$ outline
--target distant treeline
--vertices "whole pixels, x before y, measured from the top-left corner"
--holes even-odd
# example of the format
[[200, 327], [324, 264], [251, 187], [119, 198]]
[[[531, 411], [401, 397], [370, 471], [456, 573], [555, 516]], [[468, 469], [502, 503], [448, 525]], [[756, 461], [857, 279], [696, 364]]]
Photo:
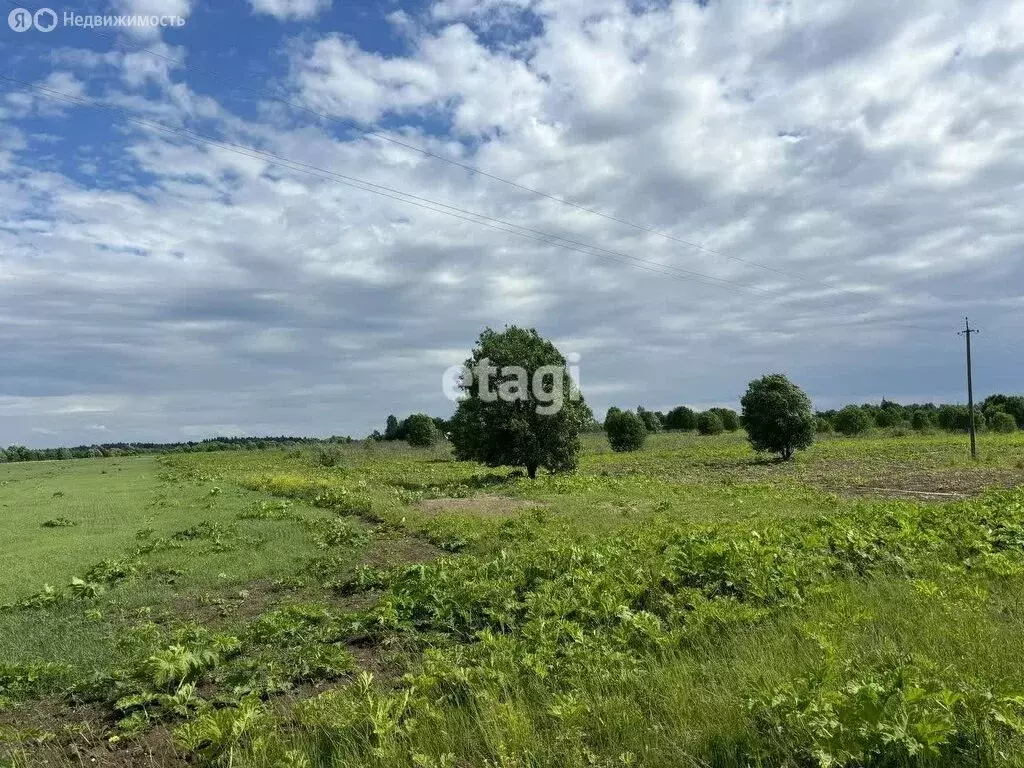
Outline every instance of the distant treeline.
[[276, 437], [221, 437], [197, 441], [170, 443], [109, 443], [85, 446], [38, 449], [33, 449], [16, 445], [0, 450], [0, 462], [14, 462], [143, 455], [150, 454], [185, 453], [254, 450], [269, 450], [308, 445], [317, 445], [327, 443], [349, 443], [353, 441], [349, 436], [333, 436], [325, 440], [316, 438], [280, 436]]
[[[883, 399], [879, 404], [849, 405], [843, 408], [816, 412], [818, 433], [836, 432], [847, 435], [859, 434], [874, 428], [899, 428], [923, 431], [931, 429], [954, 431], [968, 431], [970, 423], [970, 411], [967, 405], [954, 404], [917, 403], [906, 405]], [[739, 414], [727, 408], [713, 408], [703, 412], [699, 412], [685, 406], [679, 406], [667, 412], [653, 411], [638, 406], [636, 413], [650, 433], [665, 430], [698, 431], [705, 435], [738, 430], [742, 424]], [[995, 394], [975, 406], [975, 424], [977, 429], [1001, 432], [1010, 432], [1024, 428], [1024, 396]]]
[[[686, 406], [679, 406], [667, 412], [652, 411], [640, 406], [636, 409], [635, 414], [646, 428], [648, 432], [659, 432], [663, 430], [682, 431], [691, 431], [696, 430], [703, 434], [718, 434], [724, 431], [737, 431], [740, 427], [740, 418], [738, 412], [725, 408], [712, 408], [705, 411], [697, 411]], [[618, 407], [611, 407], [606, 415], [605, 422], [623, 412]], [[595, 423], [595, 428], [599, 430], [602, 426]]]
[[[432, 425], [437, 440], [446, 438], [450, 435], [452, 422], [440, 417], [434, 417], [421, 413], [411, 415], [401, 420], [394, 415], [389, 415], [386, 421], [384, 433], [376, 429], [367, 439], [385, 442], [398, 441], [407, 441], [415, 445], [422, 445], [429, 444], [424, 436], [425, 426], [429, 421]], [[600, 423], [593, 419], [588, 407], [585, 411], [589, 416], [589, 420], [584, 426], [584, 431], [600, 431], [602, 427]]]
[[[353, 437], [335, 436], [325, 439], [306, 437], [279, 436], [275, 437], [221, 437], [197, 441], [170, 443], [108, 443], [86, 446], [34, 449], [16, 445], [0, 450], [0, 463], [156, 454], [278, 449], [308, 445], [345, 444], [354, 442]], [[917, 403], [906, 405], [883, 399], [879, 404], [849, 405], [843, 408], [816, 412], [818, 432], [854, 435], [876, 428], [961, 431], [969, 430], [970, 413], [966, 405], [954, 404]], [[710, 435], [741, 428], [741, 416], [728, 408], [714, 408], [701, 412], [681, 405], [666, 412], [648, 410], [640, 406], [635, 412], [648, 431], [695, 431]], [[374, 431], [368, 439], [376, 441], [405, 441], [426, 445], [448, 436], [450, 429], [450, 421], [418, 413], [401, 420], [392, 415], [387, 418], [384, 432]], [[978, 430], [1009, 432], [1024, 428], [1024, 396], [996, 394], [988, 397], [975, 407], [975, 425]], [[583, 431], [600, 431], [603, 425], [592, 418]]]
[[[819, 432], [833, 431], [848, 435], [858, 434], [873, 428], [902, 428], [918, 430], [941, 429], [949, 431], [967, 431], [970, 426], [971, 414], [968, 405], [952, 404], [918, 403], [906, 405], [884, 400], [879, 404], [849, 405], [842, 409], [817, 412]], [[1001, 432], [1012, 432], [1018, 429], [1024, 429], [1024, 396], [1014, 396], [998, 394], [990, 396], [975, 406], [974, 421], [977, 429]]]

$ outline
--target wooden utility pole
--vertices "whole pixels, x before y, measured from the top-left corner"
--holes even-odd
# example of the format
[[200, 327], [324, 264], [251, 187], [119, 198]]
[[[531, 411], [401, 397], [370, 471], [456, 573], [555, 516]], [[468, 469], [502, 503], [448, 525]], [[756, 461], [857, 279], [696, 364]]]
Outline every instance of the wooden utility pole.
[[981, 332], [979, 330], [971, 329], [969, 323], [969, 319], [965, 317], [965, 330], [958, 334], [966, 337], [967, 371], [968, 397], [971, 452], [971, 457], [977, 459], [976, 440], [976, 431], [973, 392], [972, 370], [971, 347], [971, 335]]

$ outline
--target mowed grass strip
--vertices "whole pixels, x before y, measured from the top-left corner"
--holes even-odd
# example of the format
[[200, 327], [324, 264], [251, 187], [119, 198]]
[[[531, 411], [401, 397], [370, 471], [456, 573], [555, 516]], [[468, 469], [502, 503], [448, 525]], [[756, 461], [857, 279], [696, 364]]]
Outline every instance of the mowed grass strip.
[[[262, 520], [258, 526], [237, 517], [267, 497], [230, 486], [173, 477], [152, 457], [100, 459], [1, 465], [0, 538], [7, 552], [18, 553], [0, 563], [0, 605], [40, 590], [46, 583], [59, 588], [103, 560], [124, 558], [148, 540], [168, 539], [196, 525], [234, 526], [238, 535], [262, 536], [275, 542], [256, 553], [243, 547], [227, 547], [211, 556], [196, 557], [195, 547], [156, 553], [152, 561], [156, 567], [184, 570], [195, 588], [216, 586], [219, 582], [240, 583], [285, 572], [299, 553], [311, 550], [309, 535], [289, 523]], [[51, 528], [46, 523], [60, 520], [68, 522]]]
[[[54, 596], [36, 608], [0, 610], [0, 664], [51, 662], [69, 665], [81, 677], [115, 668], [121, 658], [117, 645], [125, 629], [148, 622], [229, 625], [258, 614], [281, 600], [319, 599], [328, 592], [316, 577], [301, 572], [312, 560], [328, 561], [332, 578], [341, 578], [364, 562], [380, 567], [435, 556], [426, 544], [409, 543], [406, 536], [376, 539], [367, 524], [297, 501], [275, 499], [263, 493], [201, 477], [184, 477], [152, 457], [0, 465], [3, 500], [0, 533], [6, 555], [0, 561], [0, 606]], [[77, 596], [72, 581], [86, 581]]]
[[[186, 523], [194, 511], [183, 507], [169, 507], [159, 510], [154, 506], [161, 483], [158, 477], [160, 470], [154, 457], [115, 459], [98, 459], [0, 464], [0, 539], [5, 556], [0, 563], [0, 604], [40, 589], [45, 583], [60, 584], [93, 563], [105, 558], [119, 555], [133, 542], [136, 530], [149, 525], [159, 525], [167, 530]], [[67, 527], [45, 527], [45, 522], [67, 520]]]

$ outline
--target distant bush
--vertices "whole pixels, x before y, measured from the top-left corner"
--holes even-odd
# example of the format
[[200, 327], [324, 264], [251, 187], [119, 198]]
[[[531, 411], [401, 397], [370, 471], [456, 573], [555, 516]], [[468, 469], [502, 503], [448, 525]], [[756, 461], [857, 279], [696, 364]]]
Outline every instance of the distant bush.
[[697, 431], [702, 435], [708, 436], [721, 434], [725, 430], [722, 419], [718, 413], [709, 410], [701, 413], [697, 418]]
[[982, 404], [982, 411], [988, 416], [990, 412], [1002, 411], [1008, 413], [1014, 417], [1016, 424], [1019, 428], [1024, 429], [1024, 396], [1015, 395], [1011, 396], [998, 394], [987, 397]]
[[410, 446], [419, 447], [428, 447], [437, 443], [441, 438], [441, 433], [432, 417], [425, 414], [413, 414], [407, 420], [406, 438]]
[[679, 406], [669, 411], [666, 416], [665, 429], [688, 431], [696, 429], [697, 414], [691, 409], [685, 406]]
[[390, 441], [406, 439], [408, 426], [406, 421], [403, 425], [394, 414], [387, 416], [385, 431], [381, 438], [382, 440]]
[[335, 467], [342, 463], [343, 459], [343, 455], [341, 449], [336, 445], [331, 444], [318, 447], [314, 454], [314, 459], [316, 464], [322, 467]]
[[[425, 414], [414, 414], [400, 421], [394, 414], [387, 416], [384, 434], [375, 430], [370, 439], [389, 442], [396, 441], [406, 441], [413, 445], [423, 445], [419, 443], [415, 443], [411, 440], [423, 440], [428, 433], [423, 421], [424, 417], [432, 421], [437, 434], [434, 442], [445, 437], [450, 430], [451, 426], [449, 422], [442, 418], [425, 416]], [[415, 438], [410, 439], [410, 434], [415, 419], [419, 432]]]
[[[968, 431], [970, 427], [970, 409], [965, 405], [943, 405], [938, 410], [936, 421], [940, 427], [948, 431]], [[980, 409], [975, 408], [975, 425], [978, 430], [983, 429], [985, 425], [985, 418]]]
[[646, 440], [648, 432], [643, 420], [631, 411], [622, 411], [616, 408], [610, 408], [606, 416], [604, 426], [609, 443], [615, 452], [626, 452], [640, 450], [643, 446]]
[[903, 409], [894, 404], [883, 402], [883, 406], [875, 413], [874, 420], [877, 427], [884, 428], [895, 427], [902, 423], [904, 419]]
[[923, 431], [929, 429], [934, 426], [932, 416], [929, 412], [922, 409], [919, 409], [914, 411], [911, 417], [911, 424], [912, 428], [919, 431]]
[[830, 434], [834, 432], [834, 428], [832, 423], [828, 418], [818, 417], [815, 421], [815, 431], [819, 434]]
[[1008, 413], [1000, 411], [991, 412], [988, 424], [990, 429], [995, 432], [1007, 434], [1011, 433], [1017, 430], [1017, 425], [1016, 421], [1012, 415]]
[[642, 420], [646, 428], [649, 433], [656, 433], [662, 431], [662, 425], [660, 420], [654, 412], [638, 407], [636, 412], [638, 417]]
[[851, 405], [844, 408], [835, 415], [834, 424], [836, 431], [847, 436], [862, 434], [871, 428], [873, 421], [869, 413], [859, 406]]
[[733, 410], [726, 408], [713, 408], [709, 411], [718, 415], [725, 431], [734, 432], [740, 428], [740, 422], [738, 414]]

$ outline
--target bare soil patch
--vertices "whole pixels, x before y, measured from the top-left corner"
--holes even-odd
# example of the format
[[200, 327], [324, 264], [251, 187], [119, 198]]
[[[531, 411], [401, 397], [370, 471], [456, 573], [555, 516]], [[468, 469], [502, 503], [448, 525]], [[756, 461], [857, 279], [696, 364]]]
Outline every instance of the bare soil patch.
[[108, 741], [114, 726], [107, 713], [99, 705], [75, 705], [63, 700], [50, 699], [33, 702], [12, 711], [0, 713], [0, 733], [6, 737], [0, 741], [0, 764], [6, 759], [19, 766], [18, 758], [32, 766], [99, 766], [114, 768], [179, 768], [188, 764], [176, 749], [169, 726], [157, 726], [138, 737], [115, 743]]
[[994, 488], [1011, 488], [1024, 484], [1024, 471], [997, 468], [959, 469], [951, 468], [938, 470], [916, 470], [900, 472], [877, 472], [862, 478], [860, 482], [840, 485], [826, 479], [820, 484], [828, 490], [845, 495], [867, 496], [877, 498], [898, 498], [928, 501], [955, 501], [974, 497]]

